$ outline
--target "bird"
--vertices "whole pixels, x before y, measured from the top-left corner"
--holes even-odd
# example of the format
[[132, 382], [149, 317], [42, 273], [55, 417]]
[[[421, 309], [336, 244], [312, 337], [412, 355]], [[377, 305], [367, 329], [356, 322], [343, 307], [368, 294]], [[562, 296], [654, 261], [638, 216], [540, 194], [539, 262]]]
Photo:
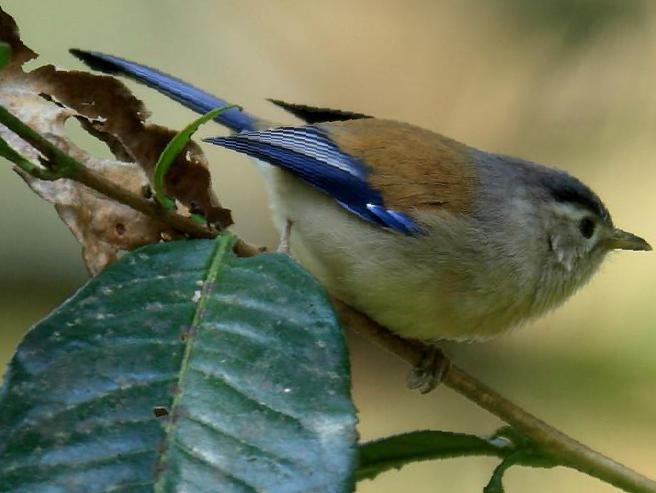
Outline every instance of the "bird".
[[[557, 308], [590, 279], [610, 252], [617, 250], [652, 250], [647, 240], [616, 227], [604, 203], [586, 184], [564, 171], [518, 158], [480, 150], [415, 125], [352, 112], [272, 101], [305, 121], [305, 125], [280, 125], [258, 118], [237, 107], [220, 114], [215, 120], [232, 131], [230, 135], [207, 138], [206, 142], [251, 156], [262, 164], [276, 227], [287, 232], [291, 255], [325, 285], [329, 292], [402, 337], [424, 341], [478, 341], [492, 338]], [[71, 53], [95, 70], [127, 76], [156, 89], [200, 114], [227, 105], [225, 101], [159, 70], [111, 55], [74, 49]]]

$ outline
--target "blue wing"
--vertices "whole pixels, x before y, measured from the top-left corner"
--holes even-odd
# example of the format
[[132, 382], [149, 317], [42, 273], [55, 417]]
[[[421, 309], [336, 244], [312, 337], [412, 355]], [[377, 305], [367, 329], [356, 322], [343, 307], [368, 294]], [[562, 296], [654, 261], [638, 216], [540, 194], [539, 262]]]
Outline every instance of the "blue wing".
[[212, 137], [204, 141], [241, 152], [289, 171], [317, 189], [331, 196], [342, 206], [366, 221], [409, 235], [419, 234], [422, 230], [408, 215], [385, 207], [383, 197], [380, 192], [372, 188], [367, 181], [369, 170], [364, 162], [341, 151], [324, 130], [317, 126], [304, 126], [302, 127], [281, 127], [268, 130], [244, 132], [229, 137]]
[[[422, 230], [407, 214], [386, 207], [381, 193], [371, 187], [367, 181], [369, 170], [363, 162], [341, 151], [324, 131], [317, 126], [295, 127], [284, 127], [263, 131], [254, 131], [258, 126], [258, 119], [246, 112], [232, 108], [218, 116], [216, 121], [239, 133], [235, 136], [206, 139], [211, 143], [239, 151], [288, 170], [312, 186], [331, 196], [343, 207], [367, 221], [409, 235], [419, 234]], [[70, 52], [94, 69], [108, 73], [125, 75], [151, 87], [197, 112], [202, 113], [227, 105], [225, 101], [179, 79], [149, 67], [114, 56], [95, 52], [74, 49]], [[341, 119], [365, 118], [365, 115], [337, 112]]]
[[[96, 52], [71, 49], [71, 53], [95, 70], [107, 73], [125, 75], [164, 94], [196, 112], [203, 114], [220, 107], [227, 106], [227, 102], [179, 79], [149, 67], [114, 56]], [[216, 118], [217, 122], [235, 131], [252, 130], [257, 128], [257, 118], [237, 108], [233, 108], [222, 113]]]

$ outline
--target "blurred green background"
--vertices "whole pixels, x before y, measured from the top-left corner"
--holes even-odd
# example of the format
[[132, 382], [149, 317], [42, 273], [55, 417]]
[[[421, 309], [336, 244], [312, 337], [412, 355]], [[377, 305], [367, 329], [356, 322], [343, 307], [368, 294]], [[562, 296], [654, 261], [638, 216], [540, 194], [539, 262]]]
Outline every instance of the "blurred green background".
[[[96, 49], [140, 61], [177, 75], [270, 119], [294, 121], [265, 101], [267, 97], [350, 110], [412, 122], [481, 148], [557, 165], [580, 177], [604, 198], [618, 225], [656, 242], [656, 141], [656, 2], [623, 0], [476, 0], [334, 1], [328, 2], [171, 0], [57, 1], [4, 0], [1, 5], [18, 21], [24, 41], [42, 55], [31, 67], [47, 62], [69, 68], [83, 68], [66, 50], [71, 47]], [[656, 358], [656, 254], [613, 254], [590, 285], [553, 315], [491, 343], [450, 347], [457, 363], [544, 419], [603, 452], [656, 477]], [[0, 365], [4, 366], [23, 333], [82, 284], [86, 278], [76, 243], [50, 206], [31, 193], [3, 161], [0, 170]], [[354, 393], [360, 412], [360, 430], [364, 440], [412, 429], [432, 428], [490, 433], [501, 423], [444, 387], [425, 397], [404, 390], [406, 367], [364, 341], [352, 337]], [[233, 209], [238, 233], [256, 244], [275, 245], [277, 236], [271, 225], [261, 178], [245, 157], [207, 146], [217, 192], [224, 204]], [[481, 492], [496, 461], [489, 459], [461, 459], [413, 465], [358, 486], [358, 493], [410, 492]], [[506, 478], [507, 492], [611, 492], [615, 489], [572, 471], [513, 468]], [[129, 84], [153, 112], [152, 121], [178, 128], [192, 120], [193, 114], [152, 91]], [[71, 125], [72, 136], [95, 153], [107, 155], [107, 151]], [[223, 131], [207, 125], [202, 131], [206, 135]]]

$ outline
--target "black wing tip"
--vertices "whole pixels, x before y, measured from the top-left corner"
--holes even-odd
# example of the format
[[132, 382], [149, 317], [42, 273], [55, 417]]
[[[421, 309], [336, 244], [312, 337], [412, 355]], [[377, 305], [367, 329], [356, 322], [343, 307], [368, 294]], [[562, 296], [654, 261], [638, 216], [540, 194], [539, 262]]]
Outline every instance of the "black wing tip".
[[119, 68], [102, 54], [98, 52], [82, 50], [77, 48], [73, 48], [68, 51], [74, 56], [80, 60], [90, 68], [101, 72], [108, 73], [117, 74], [121, 72]]
[[81, 58], [91, 52], [84, 50], [76, 48], [71, 48], [67, 51], [77, 58]]
[[278, 99], [268, 98], [268, 101], [290, 113], [309, 124], [337, 121], [342, 121], [360, 119], [373, 118], [365, 114], [322, 107], [317, 107], [301, 104], [289, 103]]

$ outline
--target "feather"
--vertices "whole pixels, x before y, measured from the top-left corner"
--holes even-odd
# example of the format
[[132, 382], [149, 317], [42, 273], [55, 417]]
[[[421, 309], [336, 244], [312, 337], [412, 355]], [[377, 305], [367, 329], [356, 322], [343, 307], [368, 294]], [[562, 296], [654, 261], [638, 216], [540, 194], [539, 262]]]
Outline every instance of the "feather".
[[382, 193], [385, 203], [389, 208], [411, 214], [418, 211], [446, 211], [457, 214], [471, 214], [473, 205], [474, 191], [477, 185], [477, 178], [470, 147], [431, 131], [405, 123], [379, 119], [369, 119], [329, 123], [320, 125], [339, 149], [353, 158], [365, 163], [370, 172], [368, 176], [369, 185]]
[[[196, 112], [203, 114], [217, 108], [230, 105], [224, 100], [216, 97], [192, 85], [158, 70], [117, 57], [97, 52], [71, 49], [71, 53], [93, 69], [107, 73], [125, 75], [162, 93]], [[250, 130], [257, 128], [257, 118], [237, 108], [233, 108], [224, 112], [217, 116], [216, 121], [221, 124], [235, 131]]]
[[317, 107], [305, 105], [290, 103], [275, 99], [268, 99], [271, 103], [285, 110], [307, 123], [311, 124], [325, 122], [373, 118], [364, 114], [321, 107]]
[[407, 235], [415, 235], [421, 232], [419, 225], [407, 214], [386, 208], [382, 194], [370, 186], [367, 180], [370, 171], [362, 161], [341, 151], [322, 128], [315, 126], [281, 127], [268, 130], [242, 133], [226, 137], [212, 137], [205, 141], [244, 153], [289, 171], [307, 183], [331, 196], [343, 207], [367, 221]]

